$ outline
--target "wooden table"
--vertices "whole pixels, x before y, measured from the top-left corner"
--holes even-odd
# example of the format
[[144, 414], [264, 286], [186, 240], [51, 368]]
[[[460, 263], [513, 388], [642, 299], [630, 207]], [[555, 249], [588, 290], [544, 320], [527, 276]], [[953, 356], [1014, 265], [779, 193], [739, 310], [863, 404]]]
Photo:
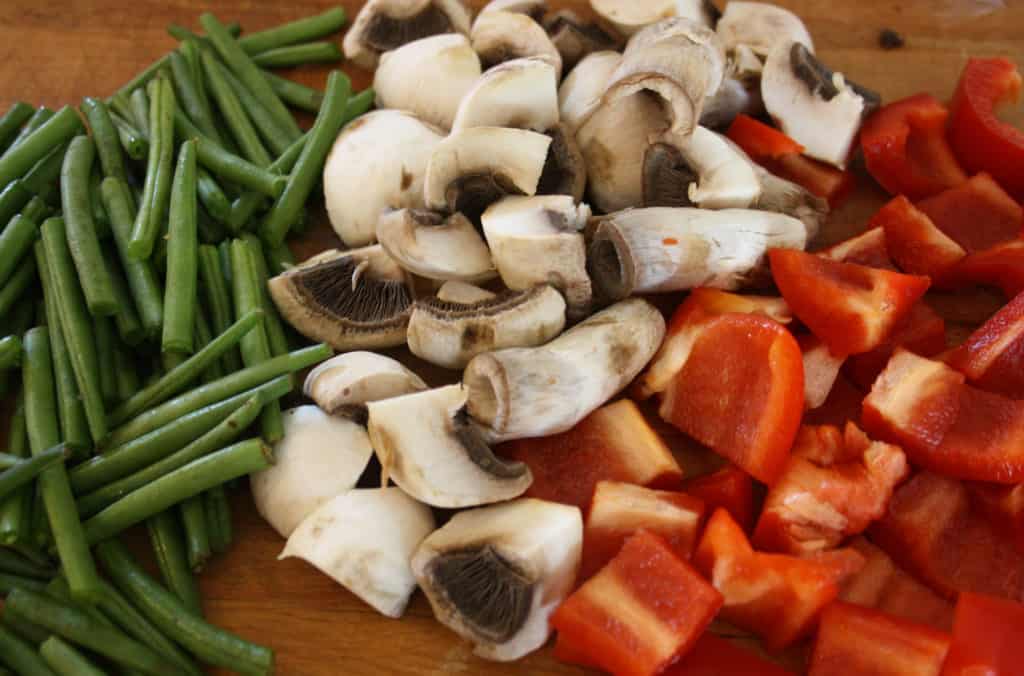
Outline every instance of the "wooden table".
[[[418, 594], [402, 621], [386, 619], [300, 560], [275, 561], [283, 543], [254, 513], [246, 490], [235, 499], [236, 543], [230, 553], [214, 562], [201, 578], [207, 614], [212, 621], [278, 650], [278, 673], [289, 676], [492, 675], [530, 674], [534, 676], [582, 674], [582, 670], [557, 664], [545, 650], [513, 665], [489, 664], [473, 657], [468, 646], [434, 621], [426, 601]], [[247, 30], [259, 29], [340, 3], [323, 0], [278, 3], [267, 0], [69, 0], [48, 3], [37, 0], [3, 0], [0, 4], [0, 111], [17, 99], [52, 106], [78, 102], [86, 95], [105, 96], [176, 44], [163, 30], [170, 21], [195, 26], [200, 12], [213, 8], [222, 19], [239, 19]], [[823, 2], [819, 0], [783, 0], [807, 22], [824, 62], [880, 92], [888, 100], [925, 90], [942, 98], [949, 97], [968, 55], [1006, 55], [1024, 64], [1024, 3], [1017, 0], [859, 0], [855, 2]], [[861, 227], [882, 196], [866, 192], [836, 216], [828, 237], [834, 238]], [[887, 27], [897, 30], [908, 40], [905, 48], [887, 53], [878, 48], [878, 32]], [[322, 86], [326, 69], [316, 68], [287, 74], [304, 82]], [[334, 237], [322, 226], [300, 253], [326, 246]], [[370, 73], [346, 67], [357, 88], [370, 82]], [[552, 1], [588, 13], [586, 0]], [[353, 17], [361, 2], [341, 1]]]

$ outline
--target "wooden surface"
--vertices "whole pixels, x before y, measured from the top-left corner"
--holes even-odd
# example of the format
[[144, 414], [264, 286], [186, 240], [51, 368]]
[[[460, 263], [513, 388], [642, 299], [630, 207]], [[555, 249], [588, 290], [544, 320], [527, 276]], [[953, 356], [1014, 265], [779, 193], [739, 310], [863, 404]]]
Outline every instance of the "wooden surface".
[[[280, 674], [291, 676], [470, 675], [571, 675], [585, 672], [555, 663], [545, 651], [513, 665], [488, 664], [472, 657], [469, 647], [435, 622], [424, 599], [418, 594], [403, 620], [385, 619], [300, 560], [275, 561], [283, 543], [254, 513], [246, 490], [235, 498], [236, 544], [230, 553], [212, 564], [201, 579], [209, 619], [277, 650]], [[324, 1], [200, 0], [1, 0], [0, 5], [0, 110], [16, 99], [52, 106], [79, 102], [84, 95], [106, 96], [175, 44], [163, 30], [170, 21], [195, 26], [200, 12], [213, 8], [222, 19], [239, 19], [246, 30], [255, 30], [336, 4]], [[855, 2], [790, 1], [780, 2], [798, 12], [808, 24], [822, 59], [851, 78], [880, 91], [887, 100], [924, 90], [948, 98], [967, 55], [1006, 55], [1024, 64], [1024, 3], [1020, 0], [859, 0]], [[859, 230], [880, 199], [865, 180], [861, 196], [837, 215], [826, 237], [833, 239], [846, 232]], [[887, 26], [900, 32], [908, 40], [906, 48], [886, 53], [877, 47], [878, 32]], [[322, 226], [301, 248], [302, 254], [327, 246], [333, 239]], [[325, 69], [307, 69], [286, 74], [309, 84], [322, 85]], [[961, 302], [954, 309], [967, 315], [984, 313], [989, 309]], [[371, 74], [347, 68], [357, 88], [367, 84]], [[551, 3], [587, 11], [585, 0]], [[342, 3], [353, 17], [360, 2]]]

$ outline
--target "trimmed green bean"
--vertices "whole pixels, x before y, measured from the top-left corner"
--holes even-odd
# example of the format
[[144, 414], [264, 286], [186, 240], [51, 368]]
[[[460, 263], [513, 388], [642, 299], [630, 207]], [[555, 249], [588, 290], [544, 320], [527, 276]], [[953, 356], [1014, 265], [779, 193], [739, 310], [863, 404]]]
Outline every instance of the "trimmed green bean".
[[169, 55], [165, 54], [148, 66], [115, 92], [107, 101], [110, 102], [123, 96], [128, 96], [137, 89], [143, 87], [163, 69], [168, 65]]
[[248, 243], [257, 285], [261, 293], [261, 305], [264, 311], [264, 317], [263, 322], [267, 337], [270, 353], [273, 357], [285, 354], [290, 350], [283, 324], [268, 290], [268, 267], [263, 246], [258, 237], [252, 234], [247, 234], [242, 238]]
[[8, 496], [16, 490], [32, 481], [45, 470], [62, 461], [67, 457], [67, 449], [62, 446], [57, 446], [27, 459], [23, 459], [16, 465], [0, 473], [0, 498]]
[[15, 588], [24, 588], [33, 591], [42, 592], [46, 587], [46, 583], [40, 580], [6, 573], [0, 573], [0, 596], [4, 596], [8, 594]]
[[38, 235], [39, 226], [36, 221], [19, 214], [14, 216], [0, 235], [0, 286], [9, 279], [20, 261], [25, 257]]
[[18, 134], [20, 128], [28, 122], [36, 111], [31, 105], [21, 101], [16, 101], [0, 118], [0, 151], [2, 151], [14, 142]]
[[215, 220], [220, 223], [226, 223], [230, 215], [231, 207], [231, 202], [214, 177], [205, 170], [206, 169], [199, 168], [197, 175], [197, 187], [199, 199], [207, 213]]
[[36, 275], [36, 266], [33, 257], [26, 255], [0, 290], [0, 317], [6, 317], [18, 301], [22, 299], [35, 281]]
[[149, 519], [147, 526], [153, 551], [166, 586], [191, 611], [198, 615], [202, 615], [201, 598], [186, 554], [181, 526], [173, 510], [167, 510]]
[[33, 562], [11, 548], [5, 547], [0, 547], [0, 572], [34, 579], [47, 580], [53, 577], [55, 572], [52, 568]]
[[131, 159], [138, 161], [145, 159], [148, 155], [149, 151], [149, 145], [148, 136], [119, 116], [114, 115], [112, 120], [118, 135], [118, 139], [122, 148]]
[[172, 188], [172, 196], [168, 232], [168, 256], [164, 306], [165, 310], [162, 340], [162, 350], [168, 352], [191, 353], [193, 349], [193, 331], [196, 310], [198, 241], [197, 228], [197, 211], [196, 142], [190, 139], [181, 145]]
[[252, 223], [254, 214], [264, 205], [267, 199], [264, 195], [253, 192], [246, 192], [235, 199], [232, 205], [227, 224], [230, 231], [236, 235], [248, 227]]
[[131, 93], [129, 100], [130, 109], [132, 116], [129, 121], [133, 122], [143, 136], [149, 137], [149, 101], [145, 87], [140, 87]]
[[19, 366], [22, 353], [22, 342], [19, 336], [11, 334], [0, 339], [0, 369], [9, 369]]
[[375, 91], [371, 86], [367, 88], [349, 98], [346, 108], [343, 126], [370, 110], [373, 106], [375, 101]]
[[200, 56], [207, 87], [216, 102], [222, 118], [227, 124], [233, 138], [240, 148], [242, 156], [257, 166], [266, 167], [271, 163], [271, 157], [262, 143], [258, 134], [241, 102], [222, 71], [227, 70], [210, 51], [204, 51]]
[[104, 252], [104, 259], [118, 302], [118, 311], [114, 318], [121, 341], [130, 346], [137, 346], [145, 336], [145, 332], [135, 307], [135, 303], [121, 269], [116, 261], [117, 256], [107, 248]]
[[101, 100], [87, 96], [83, 101], [82, 107], [90, 126], [104, 176], [127, 180], [123, 153], [118, 137], [118, 133], [105, 103]]
[[57, 147], [68, 141], [83, 129], [77, 113], [72, 107], [65, 106], [46, 122], [33, 132], [20, 144], [9, 153], [0, 159], [0, 185], [4, 185], [22, 176], [37, 162]]
[[215, 244], [224, 240], [227, 236], [227, 231], [223, 224], [212, 219], [201, 206], [197, 211], [197, 227], [199, 242], [203, 244]]
[[205, 493], [203, 497], [210, 535], [211, 547], [215, 553], [221, 554], [227, 551], [233, 538], [233, 529], [230, 503], [224, 486], [216, 486]]
[[346, 11], [339, 6], [327, 10], [319, 14], [283, 24], [266, 30], [251, 33], [238, 39], [239, 44], [248, 54], [256, 54], [270, 49], [318, 39], [340, 30], [346, 22]]
[[[218, 335], [228, 330], [233, 320], [233, 311], [231, 298], [221, 264], [220, 254], [214, 245], [201, 245], [199, 249], [199, 270], [204, 302], [210, 313], [213, 329]], [[221, 362], [226, 372], [231, 373], [243, 368], [238, 350], [232, 348], [222, 355]]]
[[113, 368], [116, 345], [115, 327], [111, 319], [107, 317], [95, 317], [94, 322], [94, 333], [98, 362], [102, 366], [99, 370], [101, 394], [106, 405], [113, 405], [117, 400], [117, 390], [116, 375]]
[[289, 147], [291, 135], [279, 125], [275, 118], [235, 75], [217, 61], [221, 75], [239, 101], [259, 132], [260, 136], [274, 154], [279, 154]]
[[272, 173], [222, 148], [210, 139], [189, 134], [186, 127], [182, 125], [181, 138], [198, 138], [198, 158], [200, 163], [215, 175], [249, 189], [274, 198], [281, 194], [287, 182], [286, 177]]
[[324, 93], [320, 91], [285, 78], [269, 71], [263, 70], [262, 74], [267, 83], [279, 98], [294, 107], [313, 113], [318, 113], [324, 98]]
[[181, 108], [193, 123], [208, 137], [222, 143], [224, 143], [214, 122], [213, 114], [201, 82], [196, 79], [196, 74], [191, 67], [186, 57], [179, 51], [173, 51], [170, 55], [170, 60], [175, 88]]
[[64, 143], [55, 148], [35, 164], [22, 178], [22, 184], [31, 192], [51, 204], [59, 205], [59, 178], [69, 143]]
[[83, 655], [70, 645], [56, 636], [52, 636], [41, 644], [39, 651], [40, 655], [51, 668], [60, 676], [105, 676], [105, 672], [94, 665]]
[[[56, 676], [44, 660], [30, 644], [26, 642], [4, 627], [0, 627], [0, 661], [6, 664], [15, 670], [19, 676]], [[5, 620], [8, 611], [4, 609]]]
[[102, 180], [102, 176], [98, 168], [94, 168], [89, 177], [89, 205], [95, 228], [95, 232], [98, 239], [109, 239], [111, 233], [110, 228], [109, 219], [103, 206], [100, 194], [100, 188]]
[[0, 471], [6, 470], [15, 467], [26, 460], [23, 457], [7, 453], [0, 452]]
[[201, 572], [212, 555], [211, 547], [205, 508], [201, 493], [182, 500], [179, 509], [184, 529], [188, 564], [191, 570], [196, 573]]
[[[31, 490], [25, 489], [0, 502], [0, 545], [10, 545], [26, 539], [33, 495]], [[23, 395], [23, 391], [18, 394], [17, 401], [9, 422], [7, 452], [23, 459], [30, 455], [26, 427]]]
[[[172, 23], [167, 26], [168, 34], [178, 40], [183, 42], [187, 40], [191, 40], [206, 45], [210, 44], [208, 38], [202, 35], [195, 33], [186, 27], [176, 23]], [[238, 37], [242, 31], [239, 22], [235, 21], [226, 26], [228, 32], [234, 37]]]
[[254, 63], [261, 68], [281, 68], [297, 66], [310, 63], [323, 63], [336, 62], [342, 59], [342, 52], [334, 42], [322, 41], [317, 41], [294, 45], [281, 47], [260, 52], [252, 57]]
[[12, 631], [19, 637], [25, 641], [35, 645], [39, 645], [51, 635], [50, 632], [43, 628], [30, 622], [15, 611], [5, 608], [2, 617], [2, 623]]
[[140, 386], [139, 379], [136, 369], [137, 368], [131, 355], [127, 349], [119, 348], [116, 352], [116, 365], [118, 389], [119, 401], [124, 402], [137, 392]]
[[33, 196], [32, 192], [26, 188], [21, 180], [16, 180], [9, 183], [0, 194], [0, 223], [6, 223], [25, 207]]
[[[201, 350], [207, 346], [213, 341], [214, 337], [208, 321], [206, 317], [206, 312], [201, 303], [198, 303], [195, 321], [195, 338], [197, 350]], [[225, 376], [219, 359], [212, 362], [209, 367], [202, 371], [201, 380], [205, 385]]]
[[268, 274], [272, 277], [283, 273], [293, 268], [296, 264], [294, 256], [291, 250], [285, 242], [274, 246], [267, 245], [263, 247], [268, 267]]
[[[25, 123], [0, 156], [1, 157], [19, 144], [33, 132], [54, 115], [54, 111], [44, 106], [37, 109]], [[0, 143], [1, 148], [4, 143]]]
[[41, 199], [37, 196], [33, 196], [22, 210], [20, 215], [38, 224], [42, 222], [52, 211], [48, 205]]
[[151, 159], [148, 163], [143, 195], [128, 244], [128, 254], [136, 260], [148, 259], [151, 254], [167, 210], [174, 167], [173, 113], [177, 108], [173, 87], [165, 77], [158, 77], [149, 83], [150, 119], [150, 151]]

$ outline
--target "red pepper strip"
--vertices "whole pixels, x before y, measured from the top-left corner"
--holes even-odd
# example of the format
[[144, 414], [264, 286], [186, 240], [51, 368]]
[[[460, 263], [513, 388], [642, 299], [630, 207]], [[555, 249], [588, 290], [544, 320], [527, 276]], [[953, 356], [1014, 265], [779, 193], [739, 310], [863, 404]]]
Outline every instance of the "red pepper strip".
[[561, 659], [583, 660], [586, 666], [597, 666], [617, 676], [655, 676], [690, 650], [722, 606], [722, 596], [658, 536], [642, 530], [628, 540], [615, 558], [571, 595], [552, 615], [551, 624], [559, 632], [554, 656]]
[[980, 327], [946, 359], [946, 363], [964, 374], [970, 382], [987, 391], [1000, 393], [1016, 399], [1024, 399], [1024, 291]]
[[740, 647], [732, 642], [718, 637], [710, 633], [704, 633], [687, 656], [664, 672], [664, 676], [794, 676], [791, 672], [774, 663], [766, 661], [753, 652]]
[[994, 246], [1019, 238], [1024, 224], [1024, 210], [987, 174], [982, 173], [974, 176], [962, 184], [919, 202], [916, 207], [929, 217], [936, 227], [957, 243], [969, 254], [986, 250]]
[[950, 142], [958, 158], [967, 169], [973, 172], [985, 171], [993, 175], [1006, 190], [1020, 199], [1024, 199], [1024, 131], [1002, 122], [994, 111], [1000, 104], [1016, 101], [1020, 95], [1022, 84], [1021, 76], [1012, 62], [1004, 58], [971, 58], [965, 67], [951, 104], [949, 135]]
[[727, 132], [727, 136], [738, 145], [755, 161], [760, 163], [764, 160], [777, 160], [786, 155], [802, 154], [805, 148], [783, 132], [771, 126], [761, 122], [745, 114], [740, 114], [735, 117]]
[[951, 646], [941, 676], [998, 676], [1021, 673], [1024, 662], [1024, 604], [974, 593], [962, 593], [957, 603]]
[[754, 523], [753, 483], [749, 475], [733, 465], [726, 466], [710, 474], [689, 480], [684, 485], [683, 489], [686, 493], [702, 500], [706, 507], [706, 512], [710, 513], [719, 508], [724, 508], [745, 531], [752, 530]]
[[958, 593], [967, 591], [991, 594], [1013, 600], [1024, 599], [1024, 555], [981, 513], [972, 507], [967, 488], [959, 481], [928, 472], [921, 472], [899, 488], [890, 502], [888, 513], [869, 528], [869, 537], [906, 570], [948, 599], [955, 599]]
[[915, 623], [865, 607], [835, 601], [823, 612], [811, 660], [809, 676], [879, 676], [939, 676], [942, 666], [950, 645], [951, 637], [928, 626]]
[[1020, 551], [1024, 552], [1024, 484], [1011, 486], [973, 482], [969, 482], [967, 486], [974, 505], [999, 529], [1013, 539]]
[[919, 94], [884, 106], [871, 115], [864, 123], [860, 131], [861, 146], [869, 174], [892, 195], [904, 195], [914, 200], [923, 199], [964, 182], [968, 178], [958, 163], [946, 139], [946, 123], [949, 113], [941, 103], [929, 94]]
[[824, 404], [828, 397], [844, 363], [846, 357], [836, 357], [822, 341], [815, 336], [808, 334], [799, 336], [798, 341], [803, 354], [803, 359], [805, 390], [805, 409], [814, 409]]
[[1018, 239], [998, 245], [984, 251], [969, 255], [950, 271], [942, 281], [942, 287], [953, 287], [979, 284], [1001, 288], [1004, 294], [1011, 299], [1024, 290], [1024, 240]]
[[879, 374], [883, 371], [894, 351], [901, 347], [924, 357], [934, 357], [946, 349], [946, 328], [944, 319], [923, 300], [915, 304], [909, 313], [894, 327], [892, 335], [888, 341], [867, 353], [851, 356], [844, 365], [844, 372], [858, 387], [869, 390]]
[[870, 226], [884, 228], [888, 252], [901, 270], [909, 274], [926, 275], [935, 279], [939, 278], [966, 256], [966, 251], [937, 227], [925, 213], [918, 209], [905, 197], [901, 195], [890, 201], [871, 219]]
[[862, 404], [866, 392], [857, 388], [844, 374], [840, 373], [825, 403], [820, 407], [805, 412], [803, 423], [813, 425], [830, 425], [841, 426], [850, 420], [856, 421], [860, 419]]
[[885, 232], [881, 228], [873, 227], [860, 235], [844, 241], [818, 252], [818, 255], [839, 262], [856, 264], [874, 268], [898, 272], [890, 256]]
[[580, 507], [585, 512], [589, 505], [596, 486], [602, 479], [660, 488], [678, 488], [683, 477], [683, 473], [668, 447], [651, 427], [635, 404], [629, 400], [620, 400], [597, 410], [568, 431], [543, 438], [523, 439], [501, 444], [495, 448], [499, 455], [525, 463], [532, 471], [534, 480], [526, 496]]

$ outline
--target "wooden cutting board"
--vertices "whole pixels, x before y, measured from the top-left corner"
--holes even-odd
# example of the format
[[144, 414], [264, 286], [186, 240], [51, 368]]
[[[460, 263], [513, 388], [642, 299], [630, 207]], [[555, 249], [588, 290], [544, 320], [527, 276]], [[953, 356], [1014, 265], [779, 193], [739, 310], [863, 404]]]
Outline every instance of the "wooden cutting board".
[[[567, 676], [586, 672], [554, 662], [547, 649], [513, 665], [492, 664], [474, 658], [468, 646], [434, 621], [427, 603], [419, 594], [402, 620], [385, 619], [309, 566], [297, 560], [275, 561], [284, 542], [255, 514], [246, 489], [234, 498], [236, 541], [230, 553], [213, 562], [201, 578], [208, 619], [278, 651], [278, 673], [289, 676], [488, 675]], [[55, 107], [79, 103], [83, 95], [106, 96], [176, 44], [164, 31], [167, 24], [175, 21], [195, 28], [199, 13], [212, 9], [224, 20], [240, 20], [245, 30], [256, 30], [342, 4], [353, 17], [361, 3], [353, 1], [187, 0], [3, 0], [0, 4], [0, 111], [16, 99]], [[1024, 3], [1017, 0], [860, 0], [856, 1], [782, 0], [807, 22], [822, 60], [891, 100], [924, 90], [948, 98], [968, 55], [1006, 55], [1024, 64]], [[864, 178], [859, 197], [835, 216], [825, 238], [833, 240], [860, 229], [883, 196]], [[300, 258], [338, 242], [323, 223], [295, 247]], [[887, 52], [878, 48], [878, 34], [883, 27], [899, 31], [908, 41], [905, 48]], [[284, 73], [305, 83], [322, 87], [327, 68], [307, 68]], [[949, 309], [967, 318], [990, 311], [987, 305], [955, 299]], [[551, 0], [550, 5], [590, 14], [587, 0]], [[357, 89], [371, 82], [371, 73], [346, 66]]]

